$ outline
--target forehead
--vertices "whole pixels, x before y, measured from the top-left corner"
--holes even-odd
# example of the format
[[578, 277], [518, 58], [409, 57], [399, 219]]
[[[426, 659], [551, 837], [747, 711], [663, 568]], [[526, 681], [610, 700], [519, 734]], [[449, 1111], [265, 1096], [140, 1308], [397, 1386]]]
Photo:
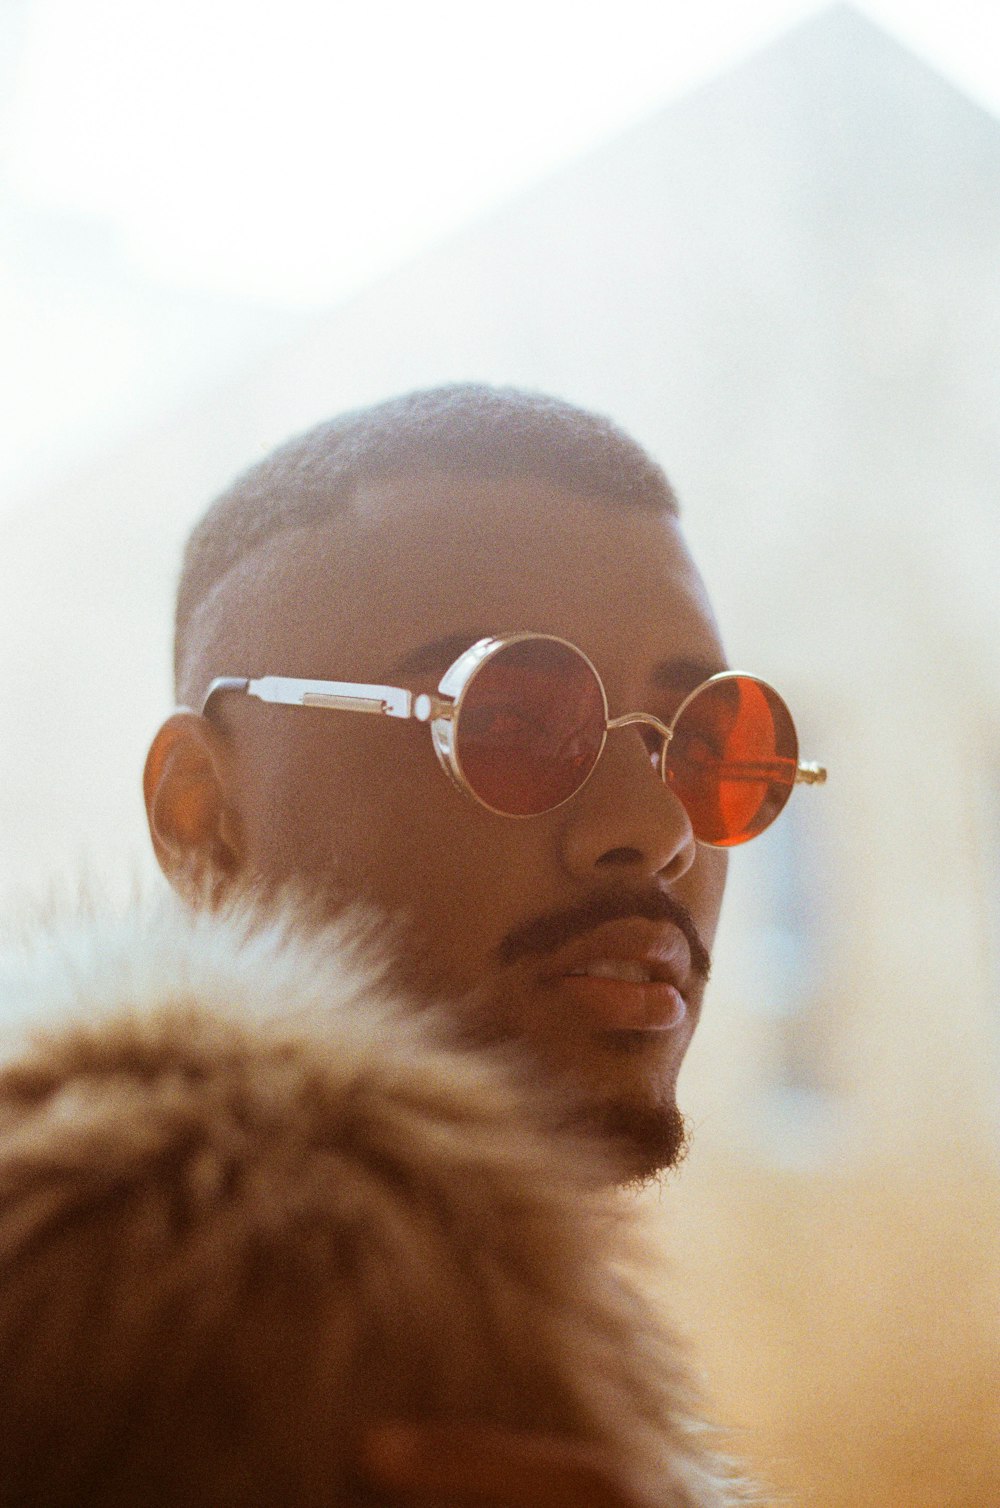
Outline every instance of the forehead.
[[394, 479], [362, 486], [351, 509], [319, 526], [277, 539], [253, 584], [253, 600], [243, 604], [253, 618], [254, 660], [238, 673], [278, 673], [358, 679], [384, 677], [391, 666], [424, 644], [448, 637], [527, 629], [558, 634], [579, 644], [599, 665], [629, 643], [636, 655], [688, 654], [722, 662], [717, 632], [702, 584], [672, 515], [577, 495], [529, 479], [485, 481], [443, 476]]

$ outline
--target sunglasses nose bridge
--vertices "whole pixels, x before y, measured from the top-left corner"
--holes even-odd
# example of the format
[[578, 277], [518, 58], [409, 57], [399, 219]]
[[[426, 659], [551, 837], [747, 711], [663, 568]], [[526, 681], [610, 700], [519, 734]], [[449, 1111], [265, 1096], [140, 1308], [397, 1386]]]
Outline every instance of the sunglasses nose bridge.
[[641, 713], [632, 713], [609, 719], [606, 725], [609, 731], [624, 727], [642, 725], [652, 729], [660, 739], [659, 758], [659, 771], [662, 777], [665, 769], [667, 747], [673, 735], [673, 730], [651, 714]]

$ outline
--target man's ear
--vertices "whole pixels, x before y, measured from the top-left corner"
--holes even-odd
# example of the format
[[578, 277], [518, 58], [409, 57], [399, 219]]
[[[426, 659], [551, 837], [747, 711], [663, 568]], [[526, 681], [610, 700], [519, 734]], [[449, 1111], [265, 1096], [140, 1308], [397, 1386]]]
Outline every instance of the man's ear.
[[240, 870], [244, 856], [240, 823], [228, 800], [225, 777], [228, 755], [218, 730], [202, 716], [183, 710], [174, 713], [158, 731], [149, 750], [142, 780], [150, 834], [157, 860], [170, 883], [183, 892], [215, 895]]

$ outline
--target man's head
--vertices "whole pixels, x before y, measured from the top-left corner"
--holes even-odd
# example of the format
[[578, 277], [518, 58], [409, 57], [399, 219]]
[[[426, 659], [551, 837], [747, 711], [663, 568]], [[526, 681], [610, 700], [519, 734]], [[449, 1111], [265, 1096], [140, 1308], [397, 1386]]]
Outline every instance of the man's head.
[[[169, 720], [155, 740], [146, 770], [147, 803], [156, 855], [173, 883], [200, 893], [297, 883], [335, 911], [358, 901], [387, 919], [395, 939], [400, 980], [421, 996], [447, 996], [474, 1036], [524, 1036], [547, 1069], [583, 1088], [593, 1118], [627, 1145], [631, 1172], [645, 1173], [676, 1160], [684, 1138], [674, 1096], [677, 1072], [697, 1020], [724, 884], [725, 854], [696, 844], [686, 809], [659, 776], [644, 725], [615, 729], [586, 785], [563, 806], [526, 819], [491, 812], [448, 782], [421, 723], [311, 708], [274, 707], [234, 694], [216, 698], [207, 718], [185, 710]], [[566, 639], [588, 655], [605, 685], [611, 717], [643, 711], [667, 723], [687, 693], [726, 664], [702, 585], [680, 534], [675, 501], [661, 470], [614, 425], [553, 400], [481, 388], [454, 388], [410, 396], [317, 428], [254, 467], [214, 504], [189, 541], [178, 601], [176, 660], [178, 701], [196, 709], [213, 678], [277, 676], [391, 685], [431, 693], [460, 651], [487, 635], [526, 630]]]

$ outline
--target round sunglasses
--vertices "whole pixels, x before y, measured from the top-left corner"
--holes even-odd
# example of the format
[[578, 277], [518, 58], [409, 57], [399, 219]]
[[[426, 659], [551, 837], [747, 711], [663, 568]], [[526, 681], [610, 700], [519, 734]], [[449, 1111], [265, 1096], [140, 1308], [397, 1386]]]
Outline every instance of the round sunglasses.
[[735, 672], [714, 674], [684, 697], [668, 724], [645, 712], [610, 718], [605, 688], [592, 662], [578, 647], [556, 636], [521, 631], [481, 639], [460, 655], [442, 676], [435, 694], [388, 686], [267, 676], [257, 679], [222, 677], [212, 681], [201, 704], [202, 714], [222, 691], [241, 691], [267, 702], [378, 714], [428, 723], [439, 763], [458, 788], [492, 812], [509, 817], [534, 817], [565, 804], [585, 785], [599, 760], [610, 731], [634, 725], [643, 733], [654, 767], [685, 808], [697, 842], [726, 848], [748, 841], [763, 832], [781, 812], [796, 782], [823, 783], [827, 772], [820, 765], [799, 763], [797, 733], [789, 710], [777, 691], [759, 678]]

